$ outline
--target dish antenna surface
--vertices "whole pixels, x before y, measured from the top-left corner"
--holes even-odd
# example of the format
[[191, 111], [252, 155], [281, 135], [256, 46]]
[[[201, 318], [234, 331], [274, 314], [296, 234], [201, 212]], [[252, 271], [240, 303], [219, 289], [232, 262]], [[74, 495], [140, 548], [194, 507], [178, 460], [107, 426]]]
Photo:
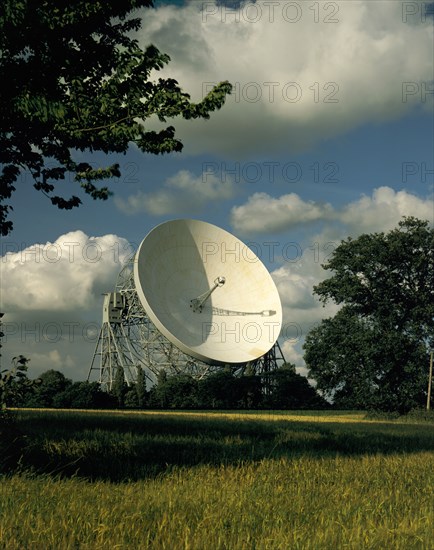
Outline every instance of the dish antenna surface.
[[104, 296], [103, 323], [88, 376], [94, 370], [96, 357], [100, 356], [100, 382], [110, 389], [118, 366], [123, 368], [127, 382], [133, 381], [138, 363], [156, 376], [163, 369], [178, 372], [190, 372], [201, 377], [212, 369], [225, 365], [239, 368], [249, 364], [257, 371], [266, 372], [277, 367], [276, 347], [282, 361], [285, 361], [277, 341], [282, 326], [282, 309], [279, 294], [269, 273], [258, 257], [247, 245], [230, 233], [212, 224], [198, 220], [180, 219], [162, 223], [151, 230], [141, 243], [137, 251], [120, 273], [115, 291]]
[[224, 364], [243, 363], [255, 360], [268, 352], [279, 336], [282, 322], [282, 310], [278, 291], [269, 273], [258, 257], [244, 243], [228, 232], [212, 224], [196, 220], [173, 220], [157, 226], [143, 240], [137, 252], [134, 264], [134, 279], [137, 292], [145, 310], [154, 324], [163, 335], [185, 353], [208, 364]]

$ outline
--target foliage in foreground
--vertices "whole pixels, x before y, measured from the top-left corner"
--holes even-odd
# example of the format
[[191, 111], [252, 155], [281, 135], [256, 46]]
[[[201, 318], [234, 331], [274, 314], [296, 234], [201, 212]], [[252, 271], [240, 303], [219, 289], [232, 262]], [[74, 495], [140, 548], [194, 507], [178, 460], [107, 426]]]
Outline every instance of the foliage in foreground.
[[12, 207], [3, 201], [11, 198], [22, 169], [28, 171], [35, 182], [33, 187], [48, 197], [52, 204], [64, 210], [80, 206], [81, 200], [78, 196], [65, 197], [54, 194], [61, 181], [76, 181], [93, 199], [107, 199], [111, 193], [107, 187], [98, 187], [99, 181], [121, 176], [118, 164], [97, 168], [75, 159], [77, 151], [112, 153], [125, 153], [132, 142], [144, 153], [159, 154], [181, 151], [183, 145], [175, 136], [175, 128], [169, 125], [160, 131], [149, 130], [148, 119], [153, 117], [163, 123], [177, 116], [187, 119], [209, 118], [211, 111], [221, 108], [232, 87], [226, 80], [217, 85], [198, 103], [191, 102], [188, 94], [182, 91], [176, 80], [169, 78], [150, 79], [152, 75], [167, 64], [171, 58], [152, 45], [142, 48], [137, 38], [141, 23], [140, 10], [153, 7], [153, 0], [113, 0], [102, 2], [83, 0], [58, 1], [27, 0], [3, 0], [0, 15], [0, 79], [4, 84], [0, 106], [0, 161], [2, 168], [0, 179], [0, 234], [6, 235], [12, 231], [12, 222], [6, 218]]
[[434, 480], [434, 440], [432, 425], [364, 421], [363, 414], [338, 414], [307, 412], [302, 414], [234, 413], [81, 413], [23, 411], [19, 413], [19, 422], [28, 439], [29, 454], [21, 461], [21, 472], [3, 478], [0, 487], [0, 546], [13, 549], [43, 546], [48, 549], [81, 547], [86, 548], [165, 548], [173, 550], [188, 548], [243, 549], [277, 549], [360, 548], [429, 549], [432, 541], [434, 518], [432, 487]]
[[[4, 369], [0, 371], [0, 411], [5, 411], [5, 410], [9, 403], [18, 403], [33, 390], [34, 382], [27, 378], [27, 364], [29, 360], [22, 355], [20, 355], [12, 359], [12, 368], [8, 369]], [[4, 335], [0, 331], [0, 338]]]

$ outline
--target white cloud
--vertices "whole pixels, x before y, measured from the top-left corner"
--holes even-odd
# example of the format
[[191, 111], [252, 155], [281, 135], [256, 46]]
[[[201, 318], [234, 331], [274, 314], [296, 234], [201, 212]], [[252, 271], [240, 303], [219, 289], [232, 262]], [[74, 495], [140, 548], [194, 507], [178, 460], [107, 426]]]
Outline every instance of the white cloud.
[[231, 219], [233, 227], [240, 233], [256, 233], [263, 232], [270, 233], [287, 230], [296, 226], [315, 221], [339, 222], [342, 226], [342, 238], [350, 235], [354, 236], [364, 232], [387, 231], [395, 227], [403, 216], [413, 216], [434, 222], [433, 199], [429, 198], [423, 199], [405, 190], [396, 191], [390, 187], [385, 186], [374, 189], [371, 196], [363, 195], [359, 199], [340, 208], [334, 208], [329, 204], [317, 203], [313, 201], [305, 201], [294, 193], [275, 198], [265, 193], [257, 193], [251, 196], [244, 205], [232, 208]]
[[90, 310], [101, 298], [100, 294], [113, 287], [123, 262], [132, 253], [126, 240], [115, 235], [106, 235], [99, 237], [90, 237], [81, 231], [74, 231], [61, 236], [53, 242], [28, 246], [20, 252], [10, 252], [1, 258], [2, 285], [2, 310], [6, 312], [23, 311], [55, 311], [60, 312]]
[[305, 337], [308, 331], [316, 325], [321, 319], [332, 316], [338, 310], [334, 304], [328, 304], [324, 307], [317, 297], [313, 295], [313, 287], [326, 277], [326, 273], [321, 267], [319, 259], [305, 249], [303, 256], [295, 263], [287, 263], [276, 269], [271, 274], [278, 290], [282, 304], [283, 312], [283, 327], [281, 337], [295, 345]]
[[35, 378], [48, 369], [61, 370], [67, 376], [75, 380], [84, 380], [87, 376], [101, 321], [103, 293], [114, 289], [117, 277], [125, 261], [133, 253], [129, 244], [124, 238], [113, 235], [90, 237], [81, 231], [73, 231], [60, 236], [55, 241], [27, 246], [20, 252], [9, 252], [0, 258], [2, 289], [1, 311], [5, 312], [3, 327], [4, 334], [2, 351], [4, 364], [8, 365], [13, 357], [22, 354], [29, 358], [29, 378]]
[[49, 369], [60, 370], [75, 368], [75, 362], [69, 354], [62, 356], [56, 348], [45, 353], [37, 353], [39, 352], [32, 353], [31, 362], [33, 377], [36, 371], [41, 373]]
[[295, 193], [286, 194], [277, 199], [272, 197], [266, 193], [262, 192], [253, 194], [248, 200], [246, 204], [232, 209], [232, 223], [236, 231], [245, 232], [266, 232], [270, 233], [293, 227], [301, 223], [310, 222], [321, 219], [327, 219], [333, 212], [332, 208], [330, 204], [323, 204], [312, 201], [304, 201]]
[[282, 352], [286, 362], [290, 363], [296, 366], [296, 373], [306, 376], [307, 372], [303, 358], [302, 354], [296, 350], [293, 343], [289, 340], [285, 340], [282, 346]]
[[434, 223], [434, 204], [432, 198], [422, 199], [415, 195], [404, 190], [396, 191], [389, 187], [384, 186], [374, 189], [371, 197], [365, 195], [358, 200], [349, 204], [338, 213], [338, 217], [350, 230], [352, 234], [357, 233], [379, 231], [387, 231], [393, 229], [403, 216], [414, 216]]
[[172, 60], [168, 67], [155, 76], [170, 75], [196, 100], [201, 99], [213, 83], [228, 79], [235, 87], [221, 112], [212, 114], [210, 121], [176, 121], [175, 126], [189, 153], [211, 152], [237, 156], [241, 154], [282, 150], [293, 152], [309, 147], [325, 138], [345, 132], [365, 123], [398, 118], [416, 107], [429, 108], [432, 103], [431, 93], [426, 93], [432, 84], [432, 30], [429, 18], [422, 24], [419, 16], [403, 16], [403, 3], [383, 1], [373, 2], [367, 0], [323, 3], [287, 2], [276, 3], [259, 0], [256, 4], [233, 10], [207, 2], [192, 2], [184, 7], [165, 6], [153, 11], [146, 10], [139, 38], [145, 46], [151, 42], [171, 56]]
[[285, 360], [295, 365], [298, 373], [307, 376], [307, 369], [304, 362], [302, 346], [308, 333], [324, 319], [333, 316], [339, 308], [335, 304], [329, 303], [325, 307], [313, 293], [313, 287], [325, 278], [325, 273], [321, 266], [317, 257], [309, 251], [305, 251], [302, 257], [296, 263], [287, 263], [275, 270], [271, 274], [276, 284], [282, 302], [283, 314], [282, 328], [279, 340]]
[[180, 170], [179, 172], [167, 179], [163, 185], [163, 189], [149, 193], [139, 192], [124, 199], [119, 197], [115, 198], [115, 205], [126, 214], [134, 214], [145, 212], [155, 215], [164, 215], [184, 212], [198, 208], [210, 201], [223, 200], [231, 198], [235, 192], [232, 182], [228, 179], [223, 180], [212, 174], [205, 174], [196, 176], [187, 170]]
[[[317, 278], [313, 272], [308, 273], [305, 269], [306, 261], [300, 260], [299, 264], [294, 266], [290, 264], [281, 267], [272, 272], [273, 279], [278, 289], [281, 299], [287, 307], [293, 310], [308, 310], [316, 307], [317, 305], [312, 295], [312, 287], [317, 282]], [[309, 266], [310, 270], [313, 268]]]

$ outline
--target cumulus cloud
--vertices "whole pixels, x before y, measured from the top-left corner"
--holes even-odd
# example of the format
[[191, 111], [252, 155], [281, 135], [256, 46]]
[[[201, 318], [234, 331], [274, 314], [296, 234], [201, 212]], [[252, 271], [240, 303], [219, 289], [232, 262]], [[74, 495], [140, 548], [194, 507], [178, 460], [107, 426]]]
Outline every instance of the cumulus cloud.
[[75, 380], [84, 380], [88, 373], [90, 362], [101, 324], [102, 294], [113, 290], [119, 272], [132, 251], [128, 241], [113, 234], [93, 237], [78, 230], [60, 236], [52, 242], [29, 245], [20, 251], [8, 251], [0, 259], [2, 286], [2, 300], [1, 309], [5, 314], [3, 321], [3, 358], [5, 365], [15, 356], [22, 354], [30, 358], [29, 375], [32, 379], [49, 369], [60, 370]]
[[434, 223], [434, 204], [432, 198], [422, 199], [415, 195], [404, 190], [396, 191], [389, 187], [385, 186], [373, 190], [372, 196], [363, 195], [360, 199], [349, 204], [337, 213], [337, 218], [341, 221], [353, 232], [359, 233], [377, 231], [387, 231], [393, 229], [403, 216], [414, 216]]
[[228, 80], [235, 86], [222, 111], [213, 114], [209, 121], [176, 121], [177, 133], [186, 145], [186, 151], [192, 153], [211, 152], [237, 156], [243, 154], [281, 150], [296, 152], [307, 148], [324, 139], [350, 130], [365, 123], [393, 119], [404, 115], [414, 108], [426, 108], [432, 104], [432, 30], [430, 20], [421, 21], [422, 2], [418, 14], [403, 14], [403, 3], [360, 1], [307, 4], [303, 2], [268, 2], [259, 0], [254, 4], [247, 2], [235, 10], [212, 2], [192, 2], [183, 7], [165, 6], [145, 13], [139, 39], [144, 46], [151, 42], [171, 56], [172, 60], [167, 69], [157, 74], [176, 78], [195, 100], [200, 100], [219, 81]]
[[308, 310], [316, 307], [317, 304], [312, 295], [312, 287], [317, 281], [316, 274], [312, 273], [310, 265], [310, 272], [306, 272], [304, 268], [306, 261], [300, 261], [296, 266], [286, 265], [281, 267], [273, 271], [272, 275], [279, 292], [281, 299], [287, 307], [293, 310]]
[[43, 372], [50, 369], [59, 370], [70, 369], [75, 367], [75, 362], [71, 355], [67, 353], [64, 357], [59, 353], [58, 349], [54, 349], [49, 351], [45, 353], [37, 353], [39, 352], [32, 353], [31, 364], [32, 368], [38, 371]]
[[325, 318], [333, 316], [339, 308], [335, 304], [329, 303], [324, 306], [313, 293], [313, 287], [325, 278], [325, 273], [320, 264], [324, 258], [316, 254], [314, 250], [306, 249], [297, 261], [287, 262], [270, 273], [278, 290], [282, 304], [283, 314], [282, 330], [279, 339], [282, 351], [286, 361], [293, 363], [296, 367], [298, 373], [307, 376], [307, 370], [303, 357], [302, 345], [307, 334]]
[[330, 204], [323, 204], [312, 201], [304, 201], [295, 193], [286, 194], [276, 199], [263, 192], [252, 194], [246, 204], [232, 209], [232, 224], [236, 230], [244, 233], [249, 232], [264, 232], [271, 233], [290, 228], [305, 222], [310, 222], [321, 219], [326, 219], [332, 215], [333, 209]]
[[199, 208], [210, 201], [223, 200], [231, 198], [235, 192], [234, 184], [228, 179], [223, 180], [212, 173], [196, 176], [187, 170], [181, 170], [173, 176], [167, 179], [160, 190], [149, 193], [139, 192], [124, 199], [119, 197], [115, 198], [115, 205], [126, 214], [134, 214], [145, 212], [155, 215], [164, 215], [184, 212]]
[[290, 229], [298, 225], [316, 221], [338, 222], [342, 225], [343, 238], [349, 234], [356, 235], [364, 232], [387, 231], [395, 227], [403, 216], [414, 216], [434, 222], [433, 202], [432, 198], [423, 199], [404, 190], [396, 191], [388, 186], [384, 186], [374, 189], [371, 196], [363, 195], [359, 199], [339, 208], [334, 208], [329, 204], [317, 203], [313, 201], [305, 201], [294, 193], [275, 198], [265, 193], [257, 193], [251, 196], [244, 205], [232, 208], [231, 219], [233, 227], [240, 233], [253, 233], [264, 232], [271, 233]]
[[306, 376], [308, 370], [305, 365], [302, 354], [295, 348], [294, 343], [289, 340], [285, 340], [281, 346], [282, 352], [286, 362], [293, 364], [296, 368], [296, 372], [301, 375]]
[[304, 338], [308, 331], [316, 325], [319, 320], [333, 315], [337, 310], [333, 304], [328, 304], [324, 307], [317, 297], [313, 295], [313, 287], [324, 279], [325, 273], [320, 264], [320, 259], [306, 250], [298, 262], [286, 263], [271, 273], [279, 293], [283, 309], [283, 321], [282, 338], [295, 345]]
[[60, 312], [90, 310], [101, 298], [101, 293], [113, 288], [122, 264], [131, 253], [130, 245], [126, 240], [115, 235], [106, 235], [99, 237], [90, 237], [81, 231], [74, 231], [63, 235], [53, 242], [31, 245], [18, 252], [8, 252], [1, 258], [2, 284], [2, 311], [55, 311]]

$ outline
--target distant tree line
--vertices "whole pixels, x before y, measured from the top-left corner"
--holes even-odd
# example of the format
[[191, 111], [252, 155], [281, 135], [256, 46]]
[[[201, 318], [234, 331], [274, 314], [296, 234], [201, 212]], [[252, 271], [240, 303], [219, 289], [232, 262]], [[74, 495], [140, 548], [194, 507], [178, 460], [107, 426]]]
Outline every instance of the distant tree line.
[[137, 382], [128, 386], [124, 378], [122, 369], [118, 369], [111, 392], [102, 391], [98, 382], [74, 382], [55, 370], [48, 370], [31, 383], [24, 375], [11, 382], [14, 384], [5, 396], [6, 406], [12, 407], [72, 408], [95, 409], [109, 408], [130, 409], [312, 409], [325, 408], [330, 406], [315, 390], [304, 377], [296, 373], [294, 365], [286, 364], [265, 377], [248, 372], [242, 376], [236, 376], [229, 370], [223, 369], [199, 380], [187, 374], [169, 375], [164, 371], [161, 372], [156, 383], [148, 391], [143, 370], [138, 368]]

